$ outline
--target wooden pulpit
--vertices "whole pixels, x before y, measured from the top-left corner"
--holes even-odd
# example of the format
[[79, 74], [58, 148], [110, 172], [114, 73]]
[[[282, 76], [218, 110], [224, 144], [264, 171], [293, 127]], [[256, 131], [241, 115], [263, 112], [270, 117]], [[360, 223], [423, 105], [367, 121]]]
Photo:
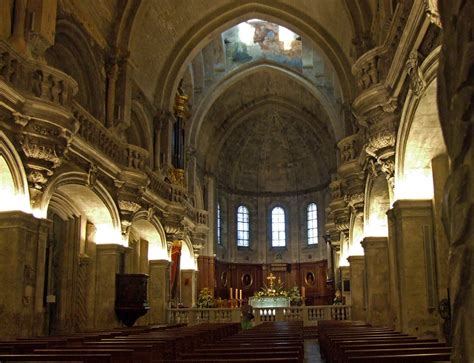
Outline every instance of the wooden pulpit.
[[115, 310], [118, 318], [127, 326], [131, 327], [139, 317], [143, 316], [150, 309], [147, 298], [148, 282], [149, 276], [145, 274], [116, 274], [116, 291]]

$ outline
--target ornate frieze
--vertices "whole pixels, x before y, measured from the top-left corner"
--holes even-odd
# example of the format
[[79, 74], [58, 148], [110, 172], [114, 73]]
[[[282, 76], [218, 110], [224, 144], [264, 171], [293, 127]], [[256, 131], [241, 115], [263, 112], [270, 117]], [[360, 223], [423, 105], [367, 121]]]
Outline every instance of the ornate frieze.
[[338, 179], [334, 180], [330, 183], [331, 194], [331, 198], [333, 201], [339, 199], [343, 199], [344, 195], [343, 186], [343, 181]]
[[376, 50], [367, 53], [357, 60], [353, 67], [353, 73], [356, 77], [358, 85], [361, 90], [365, 90], [376, 84], [380, 82], [381, 76], [381, 69], [379, 69], [381, 66], [381, 53]]
[[358, 135], [357, 134], [351, 135], [345, 138], [338, 142], [337, 146], [338, 146], [341, 158], [341, 164], [342, 164], [356, 160], [360, 151], [357, 144], [358, 139]]
[[[12, 114], [13, 122], [9, 125], [17, 142], [17, 147], [24, 160], [30, 190], [31, 202], [32, 207], [36, 208], [44, 189], [54, 172], [61, 164], [69, 148], [72, 136], [76, 129], [70, 130], [58, 125], [26, 116], [19, 113]], [[69, 126], [74, 129], [74, 125], [72, 122]]]

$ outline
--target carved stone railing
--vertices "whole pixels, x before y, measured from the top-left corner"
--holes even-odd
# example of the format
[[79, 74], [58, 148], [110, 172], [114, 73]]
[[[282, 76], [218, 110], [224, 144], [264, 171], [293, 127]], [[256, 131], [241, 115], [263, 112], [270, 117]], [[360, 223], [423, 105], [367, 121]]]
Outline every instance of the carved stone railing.
[[184, 204], [186, 194], [186, 190], [182, 187], [177, 185], [171, 184], [170, 183], [171, 188], [170, 201], [177, 203]]
[[208, 212], [203, 210], [197, 209], [191, 205], [188, 200], [184, 199], [181, 201], [185, 208], [185, 215], [189, 218], [194, 221], [198, 224], [205, 225], [207, 225], [208, 217]]
[[149, 157], [149, 152], [140, 147], [125, 143], [120, 140], [98, 120], [87, 112], [86, 110], [75, 101], [73, 101], [72, 106], [73, 115], [80, 125], [78, 135], [88, 143], [93, 146], [115, 162], [120, 165], [130, 168], [140, 170], [144, 170]]
[[58, 105], [64, 107], [69, 107], [72, 101], [73, 96], [77, 93], [78, 87], [76, 81], [66, 74], [56, 69], [31, 59], [28, 59], [20, 55], [6, 43], [0, 41], [0, 79], [10, 85], [16, 90], [22, 92], [26, 96], [32, 96]]
[[84, 139], [88, 143], [92, 145], [118, 164], [122, 165], [126, 165], [127, 161], [127, 154], [125, 149], [121, 147], [120, 141], [94, 117], [88, 113], [85, 109], [76, 102], [73, 102], [72, 107], [73, 115], [80, 124], [78, 135]]
[[138, 146], [130, 144], [126, 144], [125, 148], [126, 152], [126, 163], [127, 161], [126, 167], [139, 170], [144, 170], [145, 165], [147, 165], [149, 157], [149, 152], [142, 148]]
[[[304, 325], [316, 325], [319, 320], [351, 320], [351, 305], [323, 305], [321, 306], [304, 306], [281, 308], [254, 308], [253, 313], [255, 316], [254, 324], [259, 324], [264, 322], [287, 321], [303, 321]], [[168, 309], [168, 323], [185, 323], [191, 325], [202, 323], [233, 322], [240, 322], [241, 318], [241, 312], [239, 308], [187, 308], [185, 309]]]
[[150, 183], [148, 187], [151, 191], [160, 197], [166, 200], [170, 200], [171, 198], [171, 194], [172, 186], [164, 181], [163, 178], [152, 170], [148, 168], [147, 168], [146, 172], [148, 177], [150, 181]]

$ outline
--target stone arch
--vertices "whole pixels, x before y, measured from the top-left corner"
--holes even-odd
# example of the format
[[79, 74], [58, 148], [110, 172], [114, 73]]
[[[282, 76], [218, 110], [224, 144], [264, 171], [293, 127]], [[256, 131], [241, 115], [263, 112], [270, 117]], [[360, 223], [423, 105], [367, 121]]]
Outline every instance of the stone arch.
[[364, 253], [362, 246], [360, 244], [364, 237], [364, 218], [363, 213], [351, 213], [351, 219], [349, 231], [349, 252], [347, 257], [354, 255], [363, 255]]
[[367, 179], [365, 191], [364, 216], [364, 237], [388, 236], [388, 224], [386, 214], [390, 207], [390, 203], [389, 186], [385, 174], [380, 173], [376, 176], [370, 175]]
[[397, 139], [395, 162], [395, 199], [431, 199], [433, 195], [433, 183], [431, 161], [434, 157], [446, 153], [446, 147], [442, 133], [436, 99], [437, 85], [436, 75], [439, 61], [439, 54], [440, 48], [438, 47], [424, 60], [419, 69], [425, 85], [422, 95], [415, 95], [410, 89], [403, 109]]
[[53, 178], [44, 193], [40, 203], [41, 209], [45, 214], [50, 205], [64, 215], [67, 215], [68, 211], [72, 211], [71, 206], [74, 206], [76, 211], [81, 211], [93, 223], [101, 228], [105, 239], [107, 233], [111, 233], [111, 238], [108, 243], [118, 243], [123, 244], [121, 237], [121, 230], [120, 215], [114, 200], [106, 188], [99, 181], [95, 181], [91, 186], [89, 183], [89, 177], [86, 173], [78, 172], [65, 172]]
[[141, 209], [134, 217], [132, 221], [131, 228], [133, 232], [142, 238], [148, 241], [148, 259], [151, 260], [168, 259], [168, 255], [166, 239], [166, 235], [163, 227], [156, 216], [149, 217], [149, 212]]
[[[349, 63], [338, 43], [322, 26], [303, 12], [282, 4], [274, 3], [270, 5], [252, 2], [245, 4], [228, 4], [210, 13], [196, 24], [192, 33], [187, 33], [176, 42], [173, 50], [165, 62], [155, 88], [155, 101], [159, 108], [171, 109], [174, 98], [174, 93], [186, 66], [205, 45], [211, 35], [219, 33], [247, 19], [258, 18], [278, 23], [299, 34], [309, 39], [321, 49], [333, 65], [340, 82], [341, 92], [345, 100], [352, 100], [354, 88], [354, 82]], [[136, 13], [140, 15], [140, 9]]]
[[0, 198], [2, 202], [0, 206], [0, 210], [22, 210], [26, 212], [30, 211], [28, 184], [26, 174], [20, 157], [15, 148], [4, 132], [0, 130]]
[[76, 80], [78, 84], [78, 92], [75, 97], [79, 104], [87, 110], [92, 115], [99, 120], [104, 120], [105, 80], [101, 63], [96, 55], [82, 29], [75, 23], [67, 19], [58, 19], [56, 28], [55, 41], [53, 46], [47, 50], [45, 56], [48, 63], [66, 73]]
[[197, 262], [196, 258], [194, 254], [194, 249], [191, 241], [189, 237], [187, 236], [183, 239], [182, 243], [181, 254], [180, 266], [180, 270], [191, 270], [189, 269], [196, 270], [197, 268]]
[[312, 84], [307, 78], [287, 67], [268, 61], [261, 61], [250, 64], [248, 67], [242, 66], [238, 69], [230, 73], [224, 77], [211, 88], [207, 94], [205, 99], [200, 104], [194, 114], [188, 139], [188, 143], [192, 145], [197, 145], [199, 134], [204, 118], [216, 100], [226, 91], [236, 83], [262, 70], [268, 70], [281, 72], [301, 85], [320, 102], [322, 106], [327, 113], [333, 132], [337, 141], [344, 136], [344, 125], [340, 124], [340, 119], [327, 96], [316, 88]]

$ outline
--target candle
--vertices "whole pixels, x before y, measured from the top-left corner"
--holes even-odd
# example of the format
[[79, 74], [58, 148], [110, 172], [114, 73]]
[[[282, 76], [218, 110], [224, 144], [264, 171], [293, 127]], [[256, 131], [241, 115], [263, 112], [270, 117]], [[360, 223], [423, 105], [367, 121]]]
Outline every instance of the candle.
[[301, 290], [301, 294], [303, 299], [305, 298], [305, 287], [303, 286]]
[[230, 288], [230, 299], [232, 299], [232, 288]]
[[242, 300], [242, 289], [240, 289], [240, 294], [239, 297], [240, 295], [240, 300]]

